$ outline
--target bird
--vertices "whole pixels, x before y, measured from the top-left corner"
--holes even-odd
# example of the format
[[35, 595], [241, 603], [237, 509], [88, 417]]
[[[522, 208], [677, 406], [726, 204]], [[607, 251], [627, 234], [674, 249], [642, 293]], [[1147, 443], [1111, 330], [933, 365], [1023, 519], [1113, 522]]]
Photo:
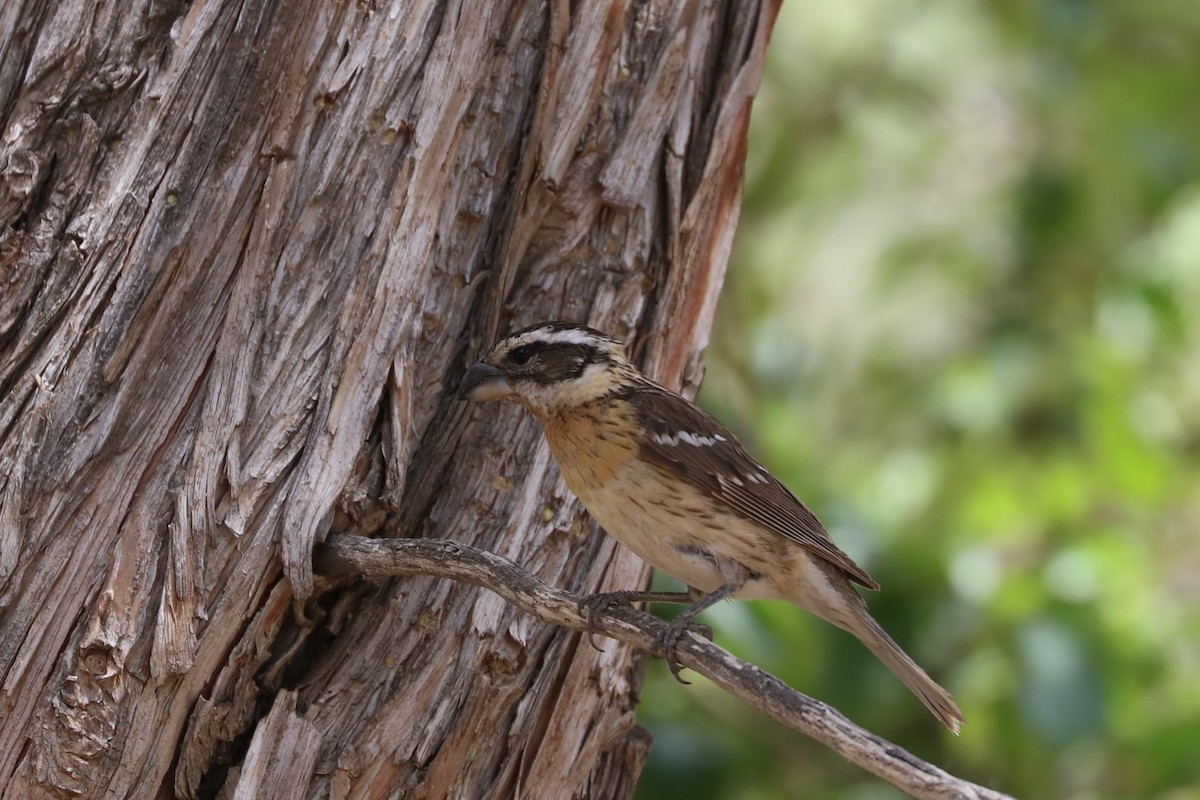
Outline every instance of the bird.
[[660, 600], [692, 603], [668, 625], [660, 643], [672, 672], [679, 678], [674, 652], [679, 639], [697, 615], [724, 598], [785, 600], [853, 634], [916, 695], [944, 726], [957, 734], [964, 717], [949, 692], [933, 680], [875, 621], [854, 584], [875, 591], [880, 585], [837, 546], [817, 516], [740, 444], [726, 427], [694, 403], [648, 378], [635, 366], [621, 341], [582, 324], [553, 321], [528, 326], [501, 339], [465, 374], [457, 396], [474, 402], [509, 401], [524, 407], [537, 418], [566, 485], [608, 534], [651, 565], [689, 587], [686, 593], [622, 591], [597, 595], [586, 602], [593, 611], [615, 601]]

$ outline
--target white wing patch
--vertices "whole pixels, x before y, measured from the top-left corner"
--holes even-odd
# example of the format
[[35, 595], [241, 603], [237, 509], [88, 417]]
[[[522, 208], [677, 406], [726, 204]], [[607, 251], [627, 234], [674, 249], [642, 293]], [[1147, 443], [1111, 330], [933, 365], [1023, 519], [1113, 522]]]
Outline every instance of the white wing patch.
[[719, 434], [708, 436], [695, 434], [685, 430], [674, 434], [659, 433], [657, 432], [652, 435], [653, 440], [658, 444], [664, 446], [676, 447], [684, 444], [696, 447], [710, 447], [718, 443], [727, 441], [726, 437]]
[[[651, 437], [656, 444], [666, 447], [674, 447], [687, 446], [698, 448], [712, 447], [730, 440], [726, 436], [719, 434], [708, 435], [698, 434], [688, 431], [672, 433], [654, 432]], [[740, 475], [726, 474], [717, 474], [717, 480], [723, 489], [727, 489], [732, 486], [745, 487], [747, 483], [752, 484], [767, 484], [769, 472], [761, 465], [757, 465], [757, 471], [751, 471]]]
[[756, 472], [752, 472], [739, 475], [718, 474], [717, 479], [722, 489], [728, 491], [730, 486], [743, 487], [748, 483], [753, 484], [765, 484], [767, 481], [766, 477]]

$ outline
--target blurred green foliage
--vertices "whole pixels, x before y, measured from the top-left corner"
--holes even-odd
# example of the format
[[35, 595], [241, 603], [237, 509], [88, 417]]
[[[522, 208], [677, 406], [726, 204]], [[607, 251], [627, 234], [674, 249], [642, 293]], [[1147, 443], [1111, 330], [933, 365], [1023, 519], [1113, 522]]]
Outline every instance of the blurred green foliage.
[[[1197, 800], [1200, 796], [1200, 84], [1200, 7], [1190, 0], [848, 0], [836, 3], [790, 0], [783, 5], [753, 121], [744, 213], [708, 362], [702, 401], [823, 517], [837, 541], [881, 582], [884, 591], [867, 599], [883, 626], [959, 700], [968, 722], [961, 737], [950, 736], [853, 638], [784, 604], [734, 602], [709, 613], [719, 642], [901, 745], [964, 777], [1028, 798]], [[893, 798], [899, 793], [702, 682], [681, 688], [653, 661], [639, 714], [657, 738], [639, 798]]]

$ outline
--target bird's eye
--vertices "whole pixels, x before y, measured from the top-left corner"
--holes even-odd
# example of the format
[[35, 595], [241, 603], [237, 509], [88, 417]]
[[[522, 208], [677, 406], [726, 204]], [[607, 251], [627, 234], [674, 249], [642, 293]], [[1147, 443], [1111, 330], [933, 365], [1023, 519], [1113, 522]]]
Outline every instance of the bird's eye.
[[512, 363], [518, 366], [524, 366], [531, 360], [533, 353], [532, 348], [526, 345], [514, 349], [509, 355], [508, 360]]

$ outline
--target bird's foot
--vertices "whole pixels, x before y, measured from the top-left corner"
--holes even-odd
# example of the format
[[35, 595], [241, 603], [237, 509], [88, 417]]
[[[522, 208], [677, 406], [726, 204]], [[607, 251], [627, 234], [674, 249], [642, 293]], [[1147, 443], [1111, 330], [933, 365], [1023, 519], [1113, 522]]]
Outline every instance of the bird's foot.
[[639, 600], [644, 593], [631, 590], [623, 590], [596, 594], [582, 598], [578, 602], [579, 611], [587, 616], [587, 625], [586, 632], [589, 643], [596, 651], [601, 649], [595, 644], [594, 636], [599, 630], [597, 624], [598, 617], [607, 613], [615, 606], [632, 606], [633, 602]]
[[658, 638], [657, 645], [662, 651], [662, 656], [666, 661], [673, 677], [682, 684], [689, 685], [691, 682], [681, 677], [680, 672], [682, 668], [677, 659], [677, 650], [679, 642], [684, 633], [689, 631], [709, 640], [713, 641], [713, 632], [711, 627], [704, 624], [692, 622], [690, 618], [685, 615], [680, 615], [667, 626]]
[[599, 649], [595, 644], [593, 636], [599, 630], [596, 622], [598, 618], [608, 612], [615, 606], [631, 606], [636, 602], [687, 603], [692, 601], [691, 593], [629, 590], [617, 591], [597, 594], [580, 599], [577, 604], [580, 612], [587, 615], [587, 631], [589, 642], [594, 648]]

